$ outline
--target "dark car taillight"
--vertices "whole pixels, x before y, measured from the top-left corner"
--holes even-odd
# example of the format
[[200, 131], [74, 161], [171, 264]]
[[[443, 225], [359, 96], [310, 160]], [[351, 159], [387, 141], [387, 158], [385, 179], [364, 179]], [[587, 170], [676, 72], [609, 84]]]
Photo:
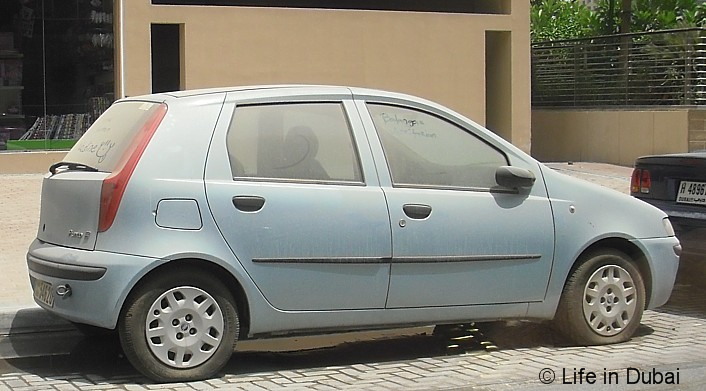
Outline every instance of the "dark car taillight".
[[651, 187], [651, 175], [649, 170], [645, 169], [641, 169], [635, 168], [632, 174], [631, 181], [631, 193], [638, 193], [649, 194]]
[[640, 189], [640, 181], [641, 171], [643, 170], [637, 168], [633, 170], [631, 178], [631, 185], [630, 189], [631, 193], [638, 193]]
[[651, 178], [650, 171], [645, 169], [643, 169], [641, 174], [640, 187], [640, 192], [646, 194], [650, 192], [651, 186]]
[[98, 232], [105, 232], [112, 226], [125, 190], [132, 174], [143, 153], [167, 112], [167, 106], [161, 103], [154, 111], [142, 127], [137, 133], [131, 145], [124, 153], [115, 170], [102, 183], [99, 217]]

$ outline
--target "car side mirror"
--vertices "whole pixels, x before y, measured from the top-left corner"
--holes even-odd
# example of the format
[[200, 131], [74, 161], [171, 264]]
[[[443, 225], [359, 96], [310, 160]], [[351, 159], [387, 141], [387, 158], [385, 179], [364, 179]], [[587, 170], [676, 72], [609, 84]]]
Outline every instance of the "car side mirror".
[[517, 167], [507, 166], [501, 166], [497, 168], [495, 175], [496, 181], [500, 186], [508, 188], [528, 188], [532, 187], [536, 179], [535, 175], [529, 170]]

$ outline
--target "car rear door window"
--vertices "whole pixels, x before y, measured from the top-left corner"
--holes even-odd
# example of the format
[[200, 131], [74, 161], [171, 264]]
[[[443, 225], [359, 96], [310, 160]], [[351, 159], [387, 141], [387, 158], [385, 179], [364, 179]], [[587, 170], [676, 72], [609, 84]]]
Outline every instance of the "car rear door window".
[[459, 126], [432, 114], [414, 109], [390, 105], [369, 103], [367, 106], [382, 144], [394, 185], [399, 186], [426, 186], [460, 188], [473, 188], [488, 189], [496, 186], [495, 173], [497, 168], [508, 164], [506, 156], [495, 148]]
[[354, 145], [349, 124], [342, 103], [293, 103], [287, 104], [247, 105], [237, 107], [227, 135], [227, 145], [233, 178], [241, 178], [326, 182], [345, 182], [362, 183], [362, 178], [358, 155]]

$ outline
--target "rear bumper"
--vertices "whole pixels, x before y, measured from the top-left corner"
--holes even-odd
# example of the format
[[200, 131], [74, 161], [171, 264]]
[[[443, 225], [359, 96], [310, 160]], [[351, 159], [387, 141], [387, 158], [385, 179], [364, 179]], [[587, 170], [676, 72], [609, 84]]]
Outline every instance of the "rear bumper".
[[[35, 299], [39, 306], [56, 315], [71, 321], [109, 328], [115, 328], [122, 305], [128, 293], [140, 277], [160, 263], [158, 259], [97, 251], [82, 250], [52, 245], [35, 240], [31, 245], [27, 255], [29, 274], [32, 281], [40, 280], [51, 284], [54, 305], [51, 307]], [[59, 295], [57, 290], [64, 294], [67, 286], [70, 287], [70, 294]]]
[[55, 278], [62, 279], [89, 281], [97, 280], [104, 276], [106, 271], [106, 267], [81, 266], [48, 261], [37, 258], [30, 254], [27, 254], [28, 269], [32, 272], [42, 275]]
[[647, 199], [639, 198], [642, 200], [662, 210], [668, 215], [685, 254], [706, 255], [706, 207], [676, 204], [674, 201], [668, 201]]

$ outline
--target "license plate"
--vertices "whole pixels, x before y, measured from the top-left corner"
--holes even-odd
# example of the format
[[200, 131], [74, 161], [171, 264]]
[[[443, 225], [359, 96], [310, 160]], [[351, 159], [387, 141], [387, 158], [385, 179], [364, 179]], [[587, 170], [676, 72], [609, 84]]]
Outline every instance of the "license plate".
[[682, 181], [679, 186], [679, 191], [677, 195], [676, 202], [679, 203], [695, 204], [700, 205], [706, 205], [706, 183], [702, 182], [698, 182]]
[[35, 279], [34, 284], [33, 290], [34, 298], [40, 302], [52, 308], [54, 304], [54, 298], [52, 292], [52, 285], [49, 283], [41, 280]]

